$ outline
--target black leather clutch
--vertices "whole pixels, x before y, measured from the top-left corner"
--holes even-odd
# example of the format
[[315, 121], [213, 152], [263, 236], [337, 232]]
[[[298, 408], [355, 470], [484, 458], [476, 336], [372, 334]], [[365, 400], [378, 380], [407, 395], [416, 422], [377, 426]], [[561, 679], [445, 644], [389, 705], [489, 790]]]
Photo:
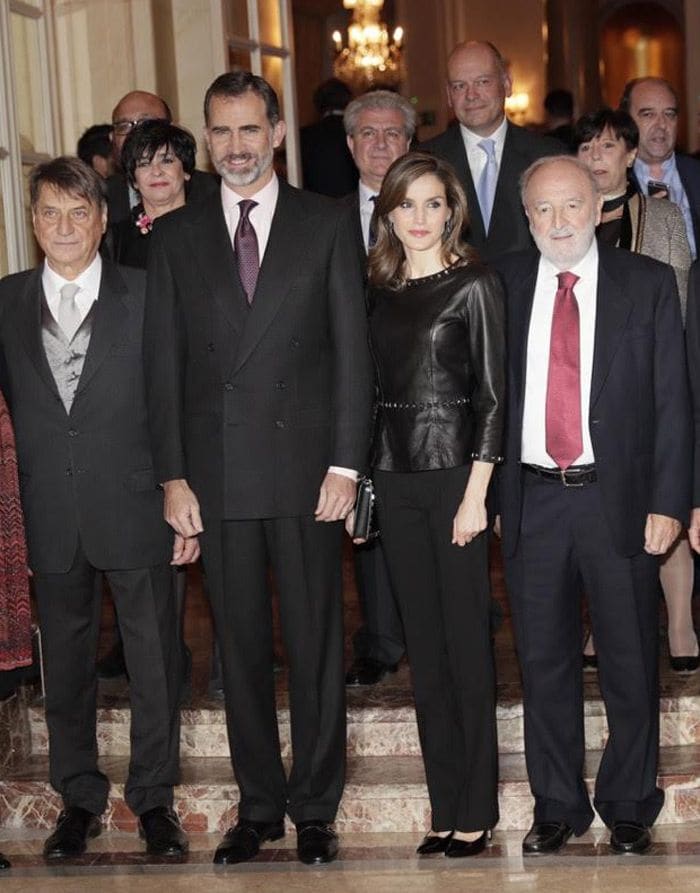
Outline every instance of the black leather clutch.
[[375, 508], [376, 498], [372, 480], [368, 478], [363, 478], [358, 481], [354, 513], [353, 539], [371, 540], [379, 536], [379, 530], [377, 526]]

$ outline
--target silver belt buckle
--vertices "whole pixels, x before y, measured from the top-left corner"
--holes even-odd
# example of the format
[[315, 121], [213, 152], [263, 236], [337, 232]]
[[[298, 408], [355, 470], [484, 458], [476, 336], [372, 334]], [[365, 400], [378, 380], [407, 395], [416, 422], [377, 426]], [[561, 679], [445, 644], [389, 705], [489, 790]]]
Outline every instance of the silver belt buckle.
[[563, 486], [569, 488], [581, 488], [584, 486], [583, 482], [579, 483], [572, 482], [568, 482], [566, 478], [566, 469], [560, 469], [560, 475], [562, 482]]

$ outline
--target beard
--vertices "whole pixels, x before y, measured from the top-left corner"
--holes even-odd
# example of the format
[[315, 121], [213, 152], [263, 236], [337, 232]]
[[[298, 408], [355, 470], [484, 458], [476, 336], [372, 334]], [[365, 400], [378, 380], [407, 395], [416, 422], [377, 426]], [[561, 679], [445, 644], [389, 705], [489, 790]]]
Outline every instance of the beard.
[[[212, 161], [215, 169], [227, 186], [233, 189], [236, 187], [247, 186], [257, 181], [273, 163], [273, 150], [271, 146], [266, 152], [256, 155], [252, 153], [244, 153], [237, 155], [229, 154]], [[249, 158], [251, 163], [247, 168], [237, 171], [230, 170], [226, 163], [229, 159], [239, 160], [243, 158]]]
[[551, 229], [545, 234], [537, 234], [531, 226], [530, 231], [537, 247], [542, 256], [559, 269], [564, 270], [569, 269], [581, 261], [588, 251], [595, 237], [595, 221], [592, 217], [588, 223], [578, 230], [570, 225]]

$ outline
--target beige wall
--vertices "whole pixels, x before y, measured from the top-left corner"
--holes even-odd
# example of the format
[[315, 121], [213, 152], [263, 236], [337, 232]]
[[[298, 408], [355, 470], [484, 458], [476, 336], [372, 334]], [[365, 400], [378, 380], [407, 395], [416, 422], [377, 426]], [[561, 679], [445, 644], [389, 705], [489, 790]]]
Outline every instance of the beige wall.
[[207, 163], [202, 140], [202, 99], [207, 86], [225, 67], [220, 2], [213, 0], [55, 0], [54, 11], [59, 93], [60, 141], [62, 151], [73, 152], [79, 135], [91, 124], [110, 121], [113, 107], [122, 95], [136, 88], [158, 93], [170, 103], [177, 122], [190, 129], [198, 140], [200, 165]]

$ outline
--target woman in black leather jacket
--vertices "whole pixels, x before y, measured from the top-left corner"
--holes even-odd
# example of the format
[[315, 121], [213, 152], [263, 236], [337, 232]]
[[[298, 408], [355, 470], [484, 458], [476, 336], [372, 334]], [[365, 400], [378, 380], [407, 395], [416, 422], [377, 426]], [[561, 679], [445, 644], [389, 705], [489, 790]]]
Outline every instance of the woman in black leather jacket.
[[370, 332], [378, 383], [376, 430], [371, 463], [378, 500], [378, 519], [390, 572], [402, 615], [412, 673], [418, 726], [432, 810], [432, 826], [417, 852], [469, 857], [484, 850], [489, 830], [498, 822], [495, 684], [489, 617], [489, 589], [485, 497], [495, 462], [499, 462], [504, 414], [504, 378], [505, 360], [503, 295], [498, 277], [482, 265], [460, 235], [466, 223], [466, 199], [452, 167], [444, 161], [422, 153], [410, 153], [397, 160], [388, 171], [376, 203], [374, 222], [378, 239], [369, 257]]

